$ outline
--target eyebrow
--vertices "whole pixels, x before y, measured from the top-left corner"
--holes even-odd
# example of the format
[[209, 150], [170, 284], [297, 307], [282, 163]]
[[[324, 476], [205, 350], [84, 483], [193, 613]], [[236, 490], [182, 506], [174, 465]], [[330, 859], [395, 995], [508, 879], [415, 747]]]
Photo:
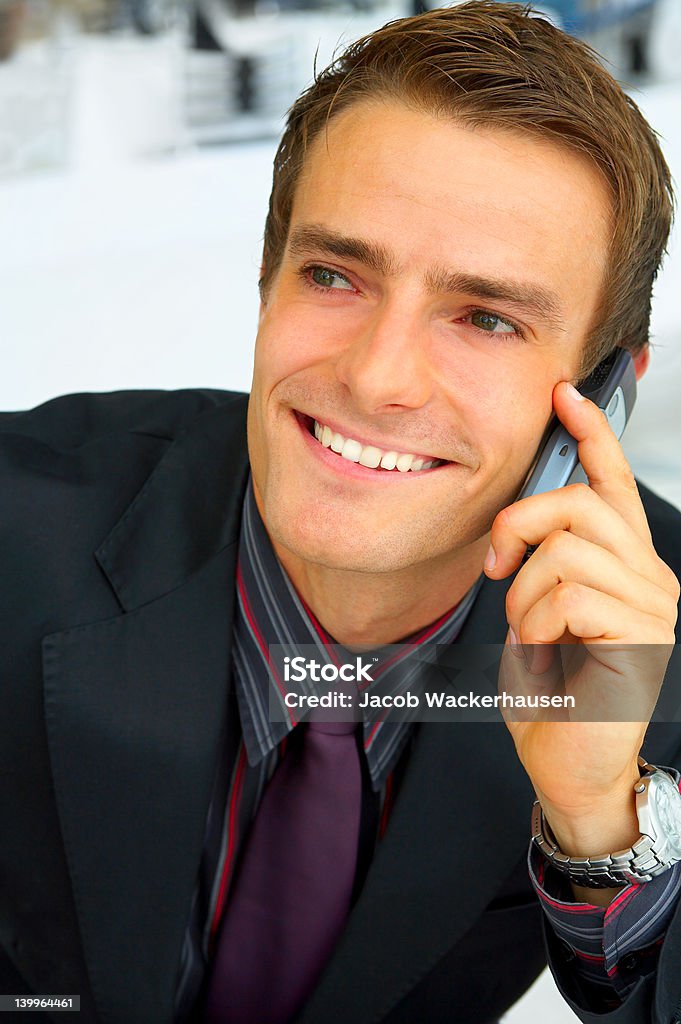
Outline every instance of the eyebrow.
[[289, 252], [296, 256], [308, 255], [313, 252], [325, 253], [343, 259], [351, 259], [362, 263], [380, 275], [387, 277], [396, 276], [399, 270], [398, 265], [387, 249], [381, 244], [343, 235], [318, 226], [301, 226], [293, 231], [288, 243]]
[[[525, 310], [556, 330], [566, 330], [558, 298], [550, 291], [536, 284], [503, 280], [437, 267], [429, 269], [424, 278], [425, 287], [430, 294], [463, 293], [486, 299], [507, 302]], [[319, 253], [359, 262], [383, 277], [395, 277], [400, 271], [400, 266], [388, 249], [379, 243], [343, 235], [317, 225], [304, 225], [293, 230], [288, 242], [288, 249], [291, 255], [300, 257]]]

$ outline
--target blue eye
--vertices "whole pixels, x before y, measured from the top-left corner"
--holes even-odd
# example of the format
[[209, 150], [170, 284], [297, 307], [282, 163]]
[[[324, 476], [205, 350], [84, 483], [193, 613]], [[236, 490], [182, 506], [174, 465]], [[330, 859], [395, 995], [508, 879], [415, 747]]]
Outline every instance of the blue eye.
[[326, 267], [320, 266], [315, 266], [306, 269], [315, 285], [325, 290], [330, 290], [334, 289], [343, 290], [353, 290], [352, 286], [346, 277], [338, 272]]
[[520, 333], [515, 325], [490, 312], [482, 310], [478, 310], [470, 314], [472, 325], [488, 334], [516, 335]]

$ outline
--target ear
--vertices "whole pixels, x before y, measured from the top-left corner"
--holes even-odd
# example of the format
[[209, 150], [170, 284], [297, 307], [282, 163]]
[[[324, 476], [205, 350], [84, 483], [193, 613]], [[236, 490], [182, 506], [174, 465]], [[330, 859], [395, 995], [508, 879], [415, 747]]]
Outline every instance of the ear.
[[641, 379], [649, 366], [650, 358], [650, 349], [647, 344], [641, 351], [632, 357], [637, 383]]

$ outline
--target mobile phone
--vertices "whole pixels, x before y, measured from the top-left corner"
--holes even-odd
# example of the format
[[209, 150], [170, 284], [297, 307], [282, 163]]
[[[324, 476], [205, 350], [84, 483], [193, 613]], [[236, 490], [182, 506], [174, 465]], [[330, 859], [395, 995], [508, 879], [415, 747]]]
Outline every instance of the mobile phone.
[[[636, 399], [636, 378], [632, 359], [629, 352], [617, 347], [594, 370], [579, 388], [579, 392], [603, 410], [616, 437], [620, 439], [630, 416]], [[555, 416], [548, 430], [548, 436], [534, 467], [516, 500], [553, 490], [574, 482], [587, 482], [587, 477], [579, 463], [577, 442]]]

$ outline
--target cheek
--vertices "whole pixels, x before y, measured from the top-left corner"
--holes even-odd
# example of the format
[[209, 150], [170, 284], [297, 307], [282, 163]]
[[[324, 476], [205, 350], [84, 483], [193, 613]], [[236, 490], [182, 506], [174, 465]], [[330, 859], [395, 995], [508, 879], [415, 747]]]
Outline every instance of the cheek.
[[267, 321], [261, 324], [256, 337], [254, 357], [254, 387], [260, 390], [270, 391], [280, 380], [295, 372], [297, 361], [296, 347], [282, 330], [276, 328], [271, 322]]
[[545, 402], [530, 404], [527, 397], [516, 405], [514, 413], [508, 424], [508, 454], [509, 470], [513, 470], [519, 480], [524, 479], [534, 462], [547, 427], [553, 413], [550, 397], [552, 392], [552, 386], [548, 387], [549, 400]]
[[255, 372], [258, 377], [275, 383], [318, 361], [322, 355], [324, 347], [318, 324], [311, 323], [303, 308], [288, 308], [285, 313], [277, 306], [273, 306], [262, 315], [256, 339], [254, 363]]
[[552, 386], [550, 382], [529, 384], [533, 375], [528, 372], [509, 382], [507, 374], [504, 378], [498, 376], [469, 382], [463, 420], [471, 427], [478, 450], [489, 471], [507, 479], [524, 472], [535, 453], [552, 410], [551, 401]]

